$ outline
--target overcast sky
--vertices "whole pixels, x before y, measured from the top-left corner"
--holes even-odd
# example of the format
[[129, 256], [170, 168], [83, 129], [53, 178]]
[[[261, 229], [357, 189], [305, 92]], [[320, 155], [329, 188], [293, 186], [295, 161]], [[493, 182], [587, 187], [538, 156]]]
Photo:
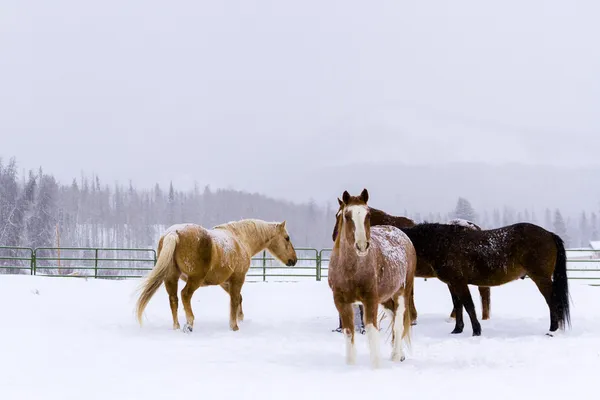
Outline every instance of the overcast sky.
[[0, 158], [16, 157], [21, 168], [43, 167], [65, 182], [83, 172], [100, 174], [105, 182], [134, 180], [139, 187], [171, 179], [180, 187], [194, 182], [224, 187], [250, 179], [250, 163], [263, 180], [281, 176], [303, 164], [316, 169], [325, 165], [359, 162], [390, 162], [427, 163], [450, 161], [524, 162], [575, 165], [600, 163], [600, 0], [464, 0], [396, 1], [320, 0], [284, 1], [193, 1], [105, 0], [101, 1], [61, 0], [46, 1], [2, 0], [0, 14]]

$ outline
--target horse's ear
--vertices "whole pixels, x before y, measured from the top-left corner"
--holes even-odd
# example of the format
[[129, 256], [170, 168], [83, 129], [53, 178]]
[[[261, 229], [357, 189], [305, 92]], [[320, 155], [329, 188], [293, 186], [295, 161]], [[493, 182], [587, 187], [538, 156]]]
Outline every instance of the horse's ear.
[[286, 228], [286, 222], [285, 220], [279, 224], [279, 228], [283, 230]]
[[343, 203], [346, 204], [347, 204], [350, 199], [350, 193], [349, 195], [348, 191], [344, 191], [342, 197]]
[[360, 195], [362, 202], [363, 200], [366, 204], [368, 202], [369, 196], [368, 192], [366, 188], [364, 188]]
[[340, 208], [343, 204], [342, 200], [341, 200], [338, 198], [337, 198]]

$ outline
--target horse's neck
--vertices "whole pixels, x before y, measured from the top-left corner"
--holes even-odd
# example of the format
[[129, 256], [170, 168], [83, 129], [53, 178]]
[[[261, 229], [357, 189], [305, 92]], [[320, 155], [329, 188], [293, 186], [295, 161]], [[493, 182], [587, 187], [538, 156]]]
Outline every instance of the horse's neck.
[[344, 225], [342, 224], [338, 233], [338, 244], [337, 248], [338, 252], [338, 256], [345, 269], [354, 269], [358, 266], [359, 262], [359, 258], [355, 251], [353, 243], [349, 242], [346, 238], [344, 232]]
[[253, 256], [266, 248], [273, 235], [273, 228], [269, 223], [256, 222], [253, 224], [246, 225], [243, 227], [233, 227], [232, 231], [234, 234], [245, 247], [250, 255]]

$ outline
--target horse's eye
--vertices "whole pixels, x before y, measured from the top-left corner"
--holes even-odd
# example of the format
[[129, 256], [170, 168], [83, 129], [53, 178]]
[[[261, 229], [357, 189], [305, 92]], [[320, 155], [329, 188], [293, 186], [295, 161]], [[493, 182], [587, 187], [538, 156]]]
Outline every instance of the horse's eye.
[[288, 236], [284, 239], [287, 241], [291, 240], [290, 239], [290, 237]]

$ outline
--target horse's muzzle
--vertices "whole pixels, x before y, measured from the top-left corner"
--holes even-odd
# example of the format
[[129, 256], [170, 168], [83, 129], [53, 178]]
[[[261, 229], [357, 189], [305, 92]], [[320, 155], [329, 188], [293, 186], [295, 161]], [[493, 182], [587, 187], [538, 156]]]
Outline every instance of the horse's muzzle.
[[358, 243], [355, 246], [356, 251], [359, 256], [362, 257], [366, 256], [368, 254], [369, 246], [370, 248], [370, 243], [367, 241], [364, 245], [362, 242], [360, 246]]
[[288, 266], [295, 266], [297, 262], [297, 259], [289, 259], [286, 264]]

